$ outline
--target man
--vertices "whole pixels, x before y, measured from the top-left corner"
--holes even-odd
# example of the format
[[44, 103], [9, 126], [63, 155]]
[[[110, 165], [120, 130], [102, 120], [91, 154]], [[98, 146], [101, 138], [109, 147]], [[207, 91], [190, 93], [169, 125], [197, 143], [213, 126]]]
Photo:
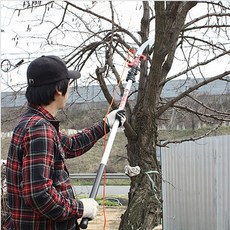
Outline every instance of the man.
[[108, 116], [91, 127], [83, 130], [83, 131], [70, 137], [59, 132], [59, 121], [55, 119], [57, 112], [65, 106], [68, 97], [71, 81], [78, 79], [81, 74], [77, 71], [69, 71], [63, 61], [58, 56], [41, 56], [29, 64], [27, 71], [27, 76], [28, 86], [26, 92], [26, 97], [28, 101], [28, 109], [22, 117], [14, 130], [8, 154], [7, 163], [7, 190], [8, 196], [9, 214], [5, 225], [5, 229], [35, 230], [62, 230], [79, 229], [77, 219], [84, 217], [94, 219], [97, 213], [98, 204], [93, 198], [87, 198], [79, 200], [75, 199], [69, 178], [69, 174], [65, 165], [65, 159], [80, 156], [91, 148], [104, 134], [104, 124], [108, 133], [114, 122], [117, 118], [122, 126], [126, 119], [123, 111], [112, 111]]

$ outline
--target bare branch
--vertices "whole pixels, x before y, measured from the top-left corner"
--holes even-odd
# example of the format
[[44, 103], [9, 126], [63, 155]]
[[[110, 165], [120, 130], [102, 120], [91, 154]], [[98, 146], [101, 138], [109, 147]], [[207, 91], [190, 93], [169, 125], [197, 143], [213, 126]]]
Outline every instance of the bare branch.
[[224, 121], [229, 122], [230, 120], [229, 115], [230, 117], [230, 114], [228, 113], [224, 113], [217, 111], [213, 111], [217, 114], [209, 114], [206, 112], [207, 113], [196, 111], [198, 110], [192, 110], [194, 109], [187, 107], [189, 106], [183, 106], [175, 104], [174, 107], [177, 108], [181, 109], [182, 110], [186, 110], [186, 111], [194, 114], [200, 118], [203, 117], [210, 118], [216, 121]]
[[172, 107], [176, 102], [180, 100], [184, 97], [188, 95], [192, 92], [205, 85], [209, 83], [218, 79], [221, 79], [230, 74], [230, 71], [225, 71], [223, 73], [210, 78], [206, 79], [203, 81], [191, 87], [187, 90], [182, 93], [168, 102], [164, 105], [158, 109], [157, 114], [158, 117], [165, 111], [170, 107]]
[[68, 6], [68, 4], [66, 4], [62, 17], [60, 23], [52, 29], [51, 30], [48, 35], [47, 38], [47, 42], [49, 45], [49, 39], [51, 34], [54, 30], [59, 28], [62, 24], [64, 21], [66, 13]]
[[178, 73], [177, 74], [167, 78], [167, 79], [161, 82], [160, 85], [163, 85], [168, 82], [172, 80], [177, 78], [177, 77], [181, 76], [194, 69], [200, 66], [203, 66], [208, 64], [215, 60], [217, 60], [217, 59], [226, 55], [229, 55], [230, 53], [229, 49], [228, 51], [222, 53], [212, 58], [202, 62], [199, 62], [192, 66], [190, 66], [186, 69], [185, 70]]
[[112, 24], [113, 23], [113, 25], [117, 27], [119, 30], [124, 32], [128, 34], [133, 40], [136, 44], [140, 45], [140, 43], [132, 33], [127, 30], [126, 30], [119, 25], [114, 22], [114, 24], [111, 20], [105, 17], [95, 13], [96, 12], [89, 11], [91, 10], [86, 10], [68, 1], [63, 1], [65, 2], [72, 6], [73, 7], [81, 11], [85, 12], [94, 16], [100, 19], [102, 19]]
[[158, 146], [162, 147], [166, 147], [167, 145], [171, 143], [175, 144], [191, 141], [195, 141], [203, 138], [210, 135], [212, 133], [219, 129], [221, 127], [222, 123], [219, 123], [218, 125], [206, 133], [202, 135], [195, 137], [186, 138], [178, 140], [174, 140], [166, 141], [162, 144], [160, 143], [158, 143]]

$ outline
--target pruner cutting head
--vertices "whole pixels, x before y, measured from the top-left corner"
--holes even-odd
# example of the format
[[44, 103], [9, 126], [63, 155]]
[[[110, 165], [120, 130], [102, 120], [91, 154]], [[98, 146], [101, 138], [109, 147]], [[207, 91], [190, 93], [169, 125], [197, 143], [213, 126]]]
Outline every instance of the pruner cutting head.
[[130, 52], [130, 53], [135, 55], [135, 54], [137, 50], [136, 48], [132, 47], [131, 48], [130, 47], [128, 51]]
[[138, 66], [138, 65], [140, 61], [141, 60], [146, 61], [147, 59], [147, 57], [146, 56], [142, 54], [142, 55], [139, 56], [135, 58], [132, 62], [128, 63], [128, 65], [129, 67]]
[[151, 39], [149, 39], [143, 43], [138, 49], [136, 49], [135, 55], [135, 59], [127, 65], [130, 67], [137, 66], [138, 66], [138, 65], [140, 61], [141, 60], [146, 61], [147, 59], [148, 58], [144, 55], [143, 54], [144, 51], [146, 47], [153, 43], [153, 40]]
[[151, 44], [153, 44], [153, 40], [151, 39], [149, 39], [145, 41], [137, 50], [135, 54], [136, 58], [137, 56], [141, 56], [143, 53], [146, 47], [150, 45]]

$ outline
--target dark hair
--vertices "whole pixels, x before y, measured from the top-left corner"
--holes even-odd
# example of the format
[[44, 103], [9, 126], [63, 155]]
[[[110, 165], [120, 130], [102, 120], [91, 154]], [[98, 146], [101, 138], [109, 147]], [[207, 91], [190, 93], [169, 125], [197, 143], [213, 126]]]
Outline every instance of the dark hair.
[[49, 105], [53, 100], [54, 102], [54, 97], [57, 89], [58, 90], [61, 91], [63, 96], [66, 94], [69, 82], [69, 79], [64, 79], [62, 80], [52, 84], [35, 87], [31, 86], [28, 86], [26, 92], [26, 96], [28, 103], [36, 105]]

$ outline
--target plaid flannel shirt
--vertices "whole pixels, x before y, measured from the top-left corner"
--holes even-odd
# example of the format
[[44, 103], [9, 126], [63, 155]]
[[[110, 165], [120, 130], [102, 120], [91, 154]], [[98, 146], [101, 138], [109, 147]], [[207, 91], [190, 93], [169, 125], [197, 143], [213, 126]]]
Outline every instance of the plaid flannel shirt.
[[[10, 210], [8, 220], [5, 225], [5, 229], [35, 230], [63, 230], [78, 229], [77, 219], [82, 217], [83, 213], [83, 203], [74, 199], [74, 194], [70, 183], [69, 174], [66, 168], [64, 159], [79, 156], [89, 150], [104, 134], [104, 122], [102, 121], [97, 123], [92, 127], [84, 130], [70, 137], [59, 132], [59, 122], [53, 118], [53, 116], [40, 106], [29, 106], [28, 110], [23, 116], [14, 130], [9, 150], [7, 161], [7, 181], [8, 203]], [[107, 125], [106, 132], [110, 131]]]

